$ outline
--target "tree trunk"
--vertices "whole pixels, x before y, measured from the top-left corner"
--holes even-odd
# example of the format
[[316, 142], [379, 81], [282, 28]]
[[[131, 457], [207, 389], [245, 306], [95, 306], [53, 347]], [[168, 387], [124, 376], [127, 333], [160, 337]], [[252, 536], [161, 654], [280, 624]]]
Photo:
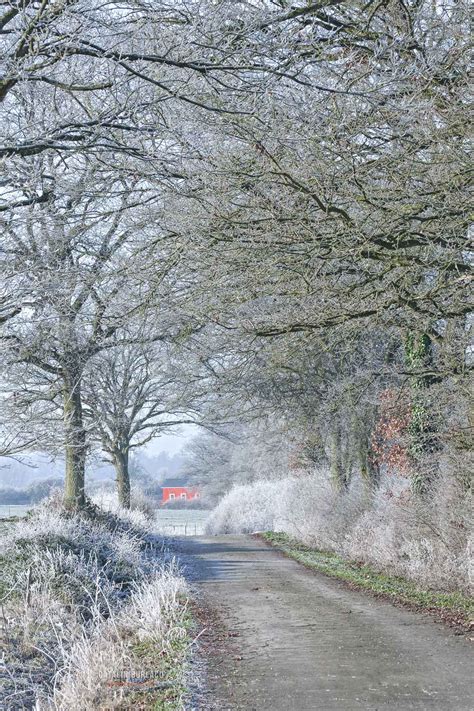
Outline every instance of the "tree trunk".
[[119, 504], [124, 508], [130, 509], [130, 492], [131, 488], [130, 485], [129, 464], [128, 451], [125, 452], [121, 451], [114, 452], [113, 458], [116, 475]]
[[338, 491], [342, 491], [346, 489], [348, 484], [342, 461], [342, 446], [341, 427], [339, 422], [335, 422], [330, 434], [330, 462], [331, 476], [334, 486]]
[[[430, 463], [430, 468], [427, 472], [423, 466], [423, 458], [433, 452], [436, 447], [436, 425], [433, 413], [428, 410], [427, 403], [427, 390], [432, 383], [432, 375], [416, 374], [411, 379], [411, 410], [408, 431], [410, 439], [409, 450], [413, 463], [412, 488], [415, 493], [422, 494], [427, 492], [434, 477], [436, 464], [434, 458]], [[414, 370], [428, 368], [433, 365], [433, 354], [431, 338], [425, 333], [419, 334], [410, 332], [406, 337], [405, 346], [405, 356], [408, 366]]]
[[65, 461], [66, 465], [65, 478], [65, 505], [75, 508], [82, 508], [85, 504], [85, 476], [86, 438], [83, 423], [80, 376], [79, 374], [66, 373], [64, 377], [63, 389], [65, 441]]
[[371, 491], [379, 485], [380, 475], [380, 471], [371, 448], [370, 438], [362, 429], [360, 430], [357, 442], [359, 465], [362, 479], [367, 489]]

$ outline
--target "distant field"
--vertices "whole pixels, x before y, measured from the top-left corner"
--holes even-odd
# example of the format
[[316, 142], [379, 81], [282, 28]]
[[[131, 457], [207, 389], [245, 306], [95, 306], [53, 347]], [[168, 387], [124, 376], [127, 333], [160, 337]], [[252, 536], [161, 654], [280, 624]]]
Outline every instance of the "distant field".
[[158, 509], [156, 513], [156, 519], [159, 531], [167, 535], [200, 535], [204, 533], [204, 524], [210, 512], [206, 510], [198, 510], [186, 509], [178, 510]]
[[[196, 535], [200, 535], [204, 533], [204, 523], [210, 511], [204, 510], [199, 510], [185, 509], [177, 510], [157, 509], [156, 516], [157, 528], [160, 533], [171, 536]], [[33, 506], [31, 505], [0, 505], [0, 520], [15, 517], [24, 517]]]
[[8, 518], [17, 516], [20, 517], [24, 517], [31, 508], [33, 508], [33, 505], [0, 505], [0, 519]]

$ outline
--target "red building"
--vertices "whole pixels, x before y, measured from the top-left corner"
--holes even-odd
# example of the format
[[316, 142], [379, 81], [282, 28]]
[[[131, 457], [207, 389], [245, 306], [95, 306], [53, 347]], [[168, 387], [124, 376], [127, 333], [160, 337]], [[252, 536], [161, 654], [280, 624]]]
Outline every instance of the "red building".
[[172, 503], [179, 500], [184, 501], [191, 501], [200, 497], [199, 491], [194, 487], [188, 487], [183, 480], [175, 479], [171, 479], [164, 482], [162, 488], [162, 505], [168, 503]]

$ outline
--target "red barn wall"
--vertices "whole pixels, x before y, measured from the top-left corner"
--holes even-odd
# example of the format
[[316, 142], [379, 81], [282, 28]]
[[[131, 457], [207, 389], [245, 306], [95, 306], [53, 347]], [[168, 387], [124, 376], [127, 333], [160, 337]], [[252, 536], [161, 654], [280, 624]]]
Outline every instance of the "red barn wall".
[[[199, 497], [199, 492], [195, 489], [187, 487], [163, 487], [162, 498], [162, 503], [164, 504], [171, 500], [178, 500], [182, 499], [182, 494], [186, 494], [186, 500], [191, 500]], [[174, 493], [174, 498], [169, 496]]]

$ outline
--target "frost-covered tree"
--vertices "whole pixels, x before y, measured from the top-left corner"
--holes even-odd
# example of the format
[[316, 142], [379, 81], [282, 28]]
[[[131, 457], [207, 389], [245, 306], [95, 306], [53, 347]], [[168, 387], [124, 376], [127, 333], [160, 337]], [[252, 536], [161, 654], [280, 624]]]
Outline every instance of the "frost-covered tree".
[[141, 334], [132, 338], [130, 345], [120, 345], [122, 339], [118, 336], [118, 346], [101, 353], [90, 362], [84, 381], [84, 400], [87, 425], [92, 437], [97, 439], [102, 449], [115, 467], [119, 501], [127, 509], [130, 505], [130, 480], [129, 461], [131, 452], [178, 425], [195, 423], [200, 416], [198, 408], [203, 395], [196, 386], [189, 369], [185, 375], [169, 345], [153, 343], [152, 337]]
[[267, 416], [242, 424], [222, 425], [214, 431], [203, 432], [194, 437], [183, 450], [185, 460], [183, 471], [203, 492], [204, 500], [209, 504], [214, 504], [234, 485], [251, 483], [261, 479], [280, 479], [287, 475], [290, 469], [297, 470], [301, 468], [300, 449], [301, 442], [296, 432], [282, 419]]
[[[139, 181], [125, 180], [106, 168], [101, 169], [80, 158], [48, 157], [38, 157], [34, 166], [43, 177], [47, 172], [53, 196], [48, 202], [24, 207], [4, 217], [4, 235], [1, 252], [9, 298], [16, 306], [16, 313], [3, 323], [1, 337], [11, 375], [13, 401], [35, 422], [45, 423], [61, 413], [66, 465], [66, 498], [70, 503], [80, 505], [84, 502], [84, 472], [87, 443], [82, 401], [82, 377], [87, 363], [104, 350], [118, 345], [117, 335], [127, 322], [139, 313], [142, 319], [147, 320], [152, 296], [170, 291], [172, 266], [177, 262], [174, 250], [166, 254], [164, 247], [153, 246], [155, 258], [161, 257], [160, 266], [155, 265], [155, 281], [149, 282], [143, 272], [149, 258], [151, 224], [155, 240], [160, 233], [151, 216], [153, 212], [147, 191]], [[179, 331], [180, 325], [169, 312], [169, 318], [160, 319], [160, 333], [150, 327], [151, 338], [158, 339]], [[58, 448], [56, 429], [54, 439]]]
[[[240, 407], [242, 421], [253, 411], [307, 426], [315, 448], [333, 460], [335, 480], [350, 479], [352, 446], [365, 440], [365, 455], [377, 415], [379, 393], [372, 379], [400, 384], [411, 409], [411, 448], [413, 461], [420, 466], [436, 439], [456, 441], [451, 431], [434, 436], [425, 423], [446, 420], [450, 400], [461, 404], [470, 365], [465, 356], [473, 314], [469, 291], [473, 260], [469, 245], [467, 130], [465, 120], [468, 44], [467, 3], [397, 2], [243, 2], [202, 0], [172, 3], [128, 0], [119, 7], [76, 0], [67, 3], [31, 2], [10, 6], [0, 18], [6, 66], [0, 89], [1, 210], [6, 236], [1, 258], [6, 277], [0, 292], [0, 318], [12, 369], [39, 380], [30, 386], [36, 421], [58, 401], [61, 388], [72, 470], [83, 471], [84, 429], [80, 385], [86, 363], [111, 345], [129, 317], [155, 320], [173, 338], [186, 322], [212, 324], [196, 345], [213, 386], [213, 420]], [[369, 332], [380, 334], [390, 367], [371, 360]], [[465, 405], [455, 427], [466, 429]], [[162, 321], [163, 289], [170, 316]], [[433, 417], [430, 408], [438, 401], [445, 408]], [[38, 391], [51, 393], [51, 399], [33, 396]]]
[[[262, 338], [276, 341], [270, 350], [279, 370], [274, 381], [290, 380], [292, 353], [322, 351], [332, 366], [318, 374], [324, 381], [323, 411], [335, 425], [331, 449], [340, 457], [348, 442], [344, 434], [359, 428], [345, 425], [351, 398], [361, 404], [357, 391], [331, 411], [334, 390], [355, 391], [350, 382], [372, 382], [372, 365], [362, 352], [374, 345], [364, 334], [377, 331], [386, 342], [397, 341], [396, 358], [388, 357], [384, 377], [404, 388], [401, 399], [409, 402], [411, 411], [406, 446], [410, 449], [415, 478], [440, 442], [454, 442], [453, 434], [439, 423], [447, 418], [449, 398], [455, 408], [470, 378], [466, 354], [470, 339], [472, 260], [468, 238], [470, 222], [469, 210], [468, 141], [465, 122], [468, 44], [468, 4], [392, 3], [380, 5], [354, 3], [315, 8], [300, 21], [296, 15], [278, 27], [281, 53], [298, 73], [298, 82], [276, 81], [262, 97], [257, 116], [223, 121], [226, 138], [223, 149], [203, 169], [203, 191], [195, 196], [195, 239], [208, 246], [197, 255], [213, 289], [206, 307], [211, 319], [229, 333], [233, 351], [237, 333], [258, 354]], [[360, 352], [360, 369], [369, 366], [366, 374], [338, 367], [349, 351]], [[376, 395], [361, 419], [373, 424], [378, 405]], [[347, 468], [342, 461], [334, 467], [335, 474]], [[297, 27], [294, 43], [287, 35]], [[362, 439], [371, 433], [363, 424]], [[466, 411], [459, 419], [468, 427]], [[312, 385], [302, 380], [302, 390]]]

